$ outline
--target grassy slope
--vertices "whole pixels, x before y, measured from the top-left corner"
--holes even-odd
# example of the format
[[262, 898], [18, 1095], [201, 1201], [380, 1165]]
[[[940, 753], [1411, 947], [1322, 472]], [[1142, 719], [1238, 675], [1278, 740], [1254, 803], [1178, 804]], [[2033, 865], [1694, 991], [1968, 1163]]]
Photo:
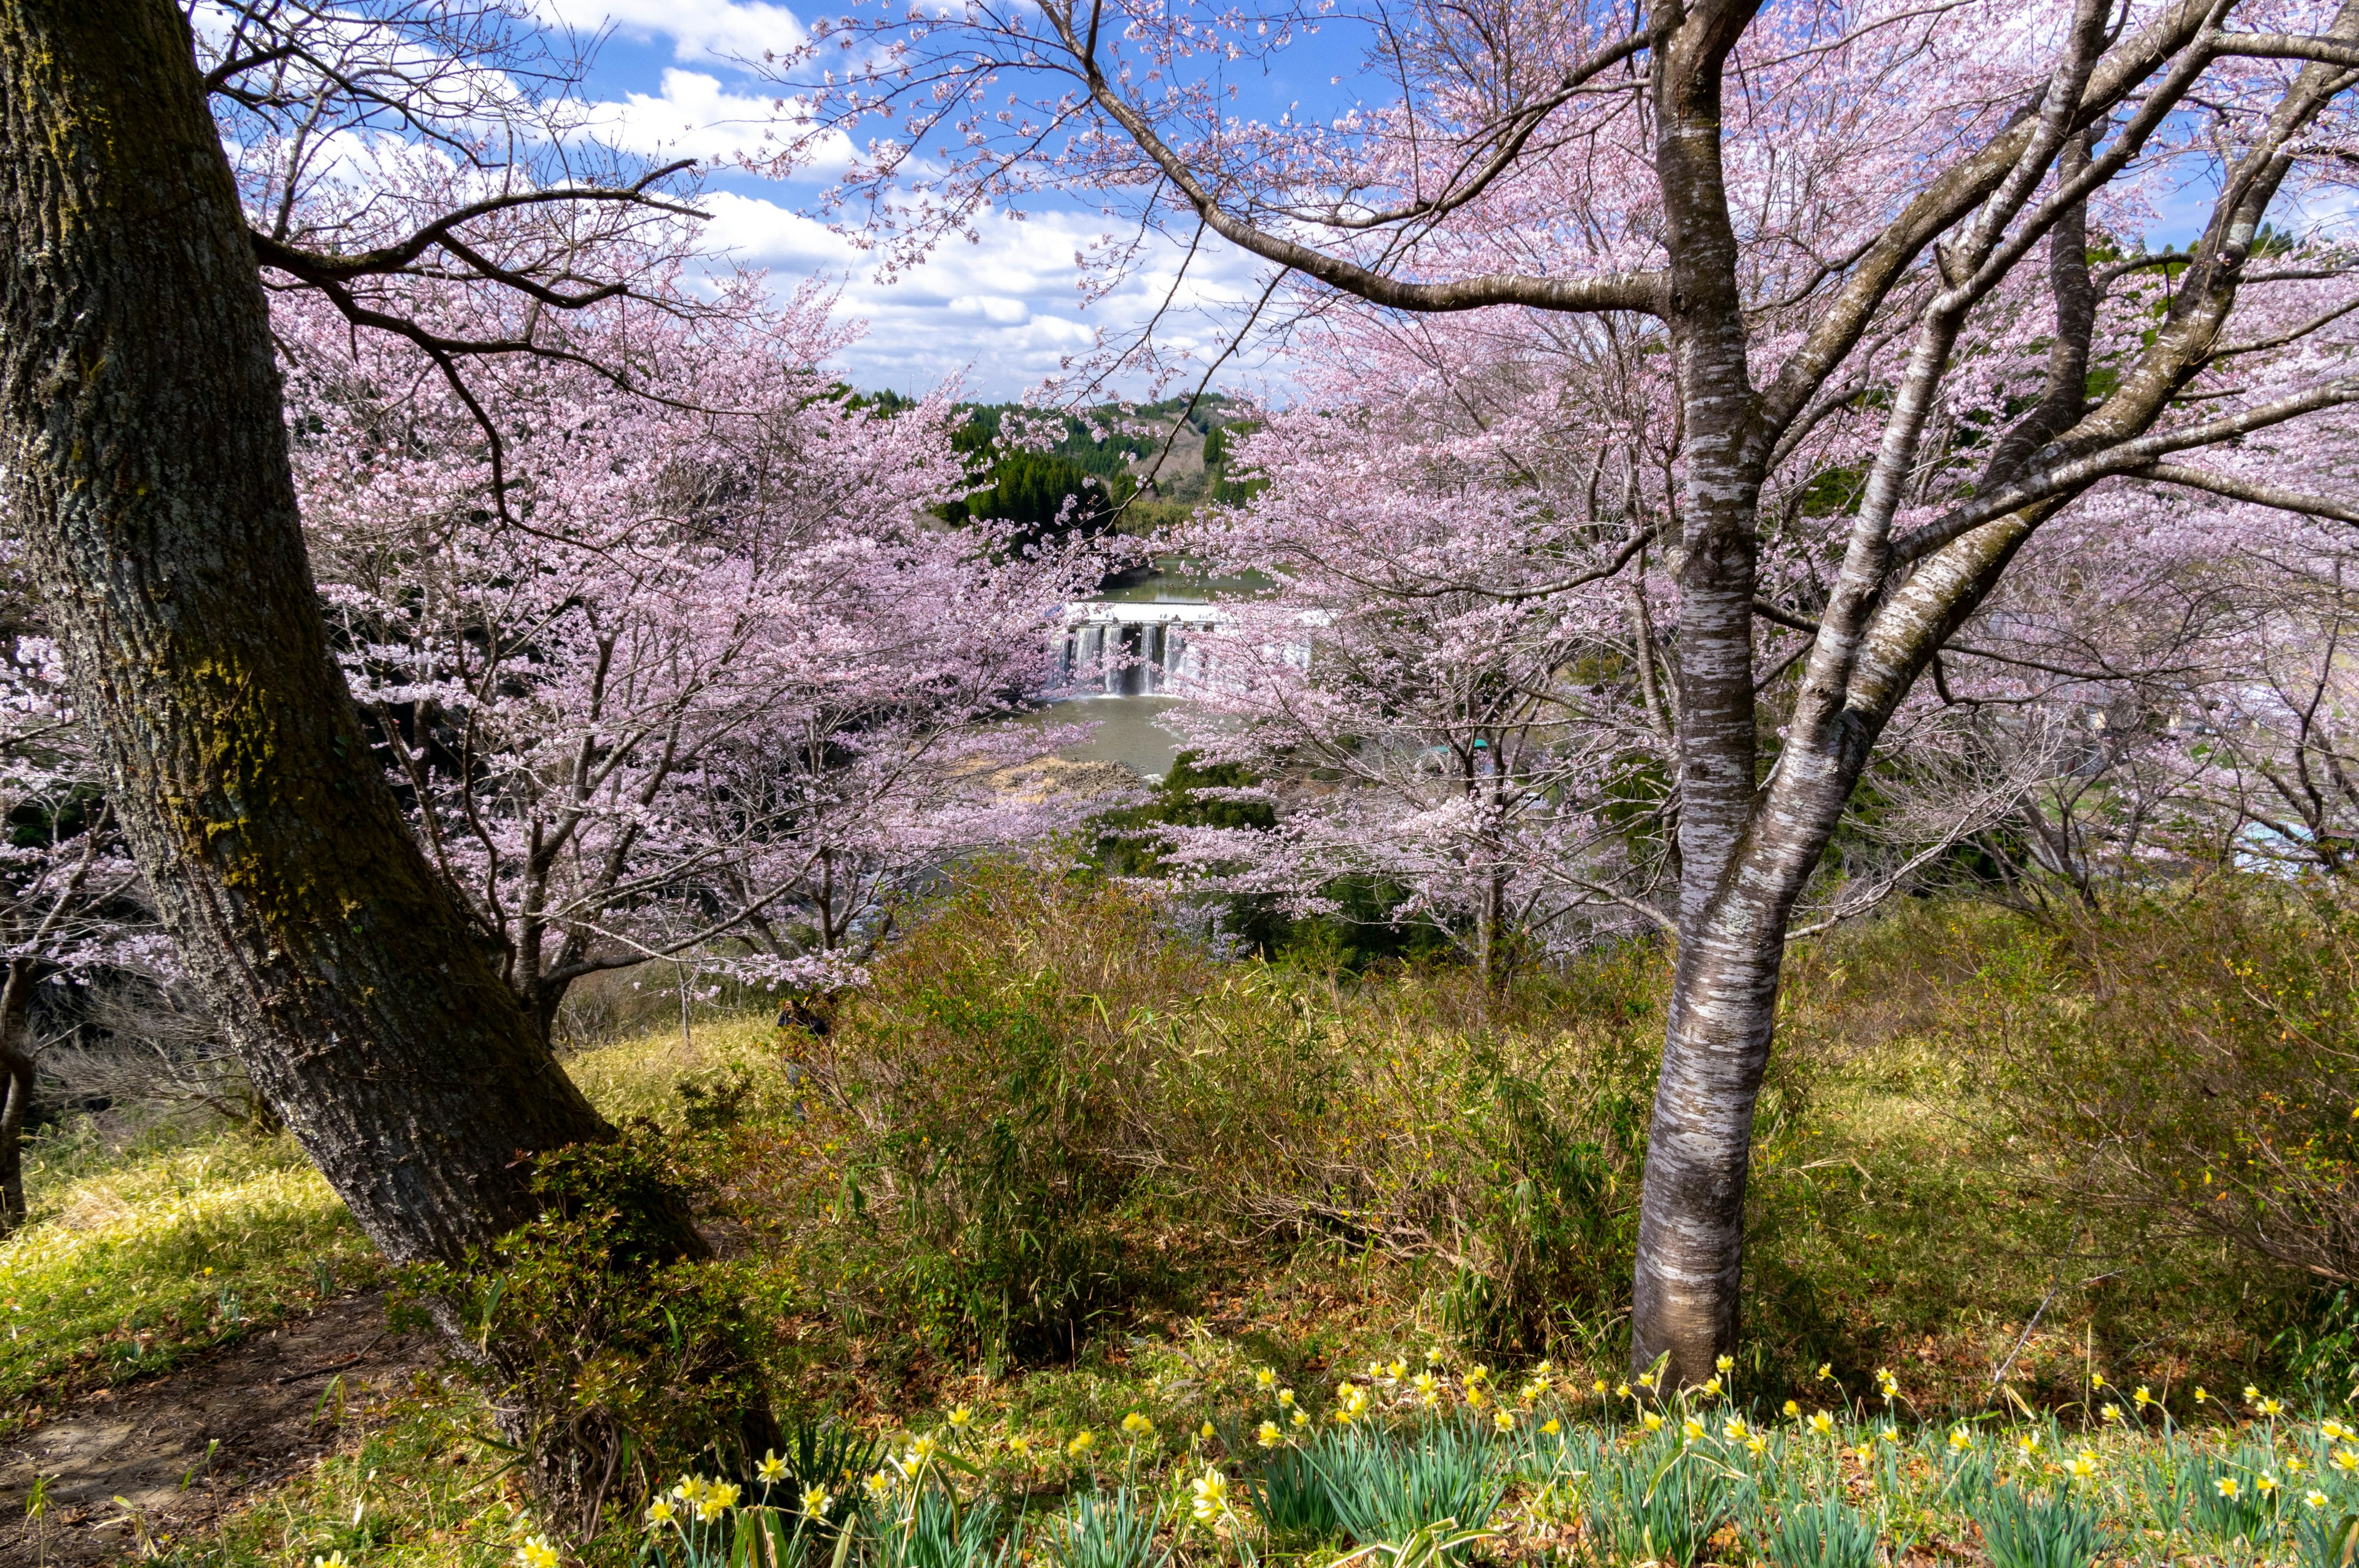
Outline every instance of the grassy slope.
[[[1745, 1388], [1784, 1388], [1822, 1358], [1860, 1395], [1868, 1368], [1890, 1364], [1919, 1409], [1979, 1406], [2001, 1361], [2013, 1395], [2054, 1406], [2086, 1400], [2091, 1370], [2173, 1391], [2271, 1378], [2270, 1338], [2296, 1304], [2212, 1249], [2148, 1238], [2071, 1211], [2017, 1148], [1962, 1042], [2031, 980], [2019, 925], [1984, 910], [1921, 908], [1803, 956], [1793, 977], [1781, 1065], [1763, 1103]], [[811, 1305], [787, 1319], [779, 1371], [793, 1404], [842, 1411], [879, 1430], [924, 1429], [954, 1405], [969, 1405], [1006, 1480], [1062, 1473], [1064, 1460], [1014, 1460], [1003, 1440], [1018, 1435], [1049, 1451], [1085, 1427], [1103, 1436], [1133, 1411], [1158, 1422], [1157, 1452], [1177, 1457], [1199, 1421], [1259, 1418], [1252, 1370], [1266, 1364], [1317, 1409], [1344, 1372], [1451, 1338], [1448, 1272], [1430, 1259], [1372, 1253], [1342, 1231], [1296, 1247], [1190, 1248], [1165, 1212], [1163, 1237], [1198, 1269], [1183, 1288], [1117, 1332], [1100, 1333], [1073, 1364], [995, 1377], [887, 1324], [849, 1327]], [[373, 1273], [364, 1244], [288, 1143], [228, 1134], [117, 1152], [51, 1138], [38, 1149], [35, 1225], [0, 1248], [0, 1303], [16, 1333], [0, 1350], [0, 1409], [19, 1422], [70, 1384], [141, 1376]], [[235, 1521], [189, 1561], [300, 1563], [327, 1550], [367, 1551], [369, 1562], [449, 1564], [494, 1561], [526, 1526], [489, 1451], [473, 1444], [468, 1396], [407, 1400], [356, 1425], [348, 1450]], [[762, 1018], [705, 1021], [688, 1047], [669, 1030], [576, 1058], [570, 1066], [609, 1115], [679, 1122], [679, 1081], [714, 1082], [733, 1063], [767, 1068], [773, 1046]], [[1552, 1007], [1643, 1034], [1648, 980], [1560, 988], [1528, 1004], [1522, 1023], [1544, 1044]], [[1420, 1028], [1465, 1024], [1415, 979], [1358, 1000]], [[1609, 1376], [1610, 1321], [1557, 1349], [1586, 1379]], [[893, 1032], [856, 1017], [838, 1037], [841, 1049], [875, 1051]], [[1269, 1008], [1297, 1007], [1323, 988], [1284, 983], [1265, 992]], [[457, 1452], [479, 1461], [466, 1471], [431, 1462]]]

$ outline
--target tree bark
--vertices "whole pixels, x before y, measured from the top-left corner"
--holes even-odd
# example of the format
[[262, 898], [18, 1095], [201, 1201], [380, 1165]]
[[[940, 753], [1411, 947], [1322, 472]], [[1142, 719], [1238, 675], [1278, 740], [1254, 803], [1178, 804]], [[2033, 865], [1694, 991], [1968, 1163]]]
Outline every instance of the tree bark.
[[[410, 837], [330, 652], [299, 521], [264, 294], [234, 179], [210, 116], [186, 27], [170, 0], [0, 0], [0, 213], [9, 248], [0, 308], [0, 451], [50, 624], [64, 648], [76, 707], [98, 741], [115, 809], [179, 952], [260, 1086], [370, 1238], [391, 1260], [458, 1264], [536, 1213], [528, 1155], [613, 1134], [561, 1069], [471, 924]], [[655, 1257], [705, 1254], [684, 1205], [658, 1200], [639, 1217]]]
[[28, 1209], [23, 1181], [22, 1138], [35, 1084], [35, 1064], [29, 1044], [30, 999], [36, 966], [31, 958], [17, 958], [9, 963], [5, 982], [0, 982], [0, 1236], [6, 1236], [25, 1221]]

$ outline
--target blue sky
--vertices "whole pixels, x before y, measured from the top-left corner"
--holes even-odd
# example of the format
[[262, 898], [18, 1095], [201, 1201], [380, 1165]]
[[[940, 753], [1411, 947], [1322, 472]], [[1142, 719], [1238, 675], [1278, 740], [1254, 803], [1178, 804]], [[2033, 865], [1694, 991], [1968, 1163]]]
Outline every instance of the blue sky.
[[[980, 225], [979, 243], [951, 243], [923, 265], [890, 283], [877, 280], [873, 261], [810, 212], [824, 176], [770, 182], [732, 169], [733, 156], [759, 148], [777, 91], [735, 63], [795, 46], [806, 37], [799, 13], [775, 0], [538, 0], [551, 20], [604, 38], [588, 88], [610, 140], [636, 153], [700, 158], [712, 173], [706, 200], [712, 243], [789, 288], [816, 276], [840, 287], [842, 315], [864, 321], [867, 334], [838, 367], [860, 387], [918, 393], [956, 377], [969, 397], [1011, 400], [1058, 371], [1061, 359], [1088, 352], [1097, 330], [1119, 334], [1143, 323], [1169, 290], [1180, 254], [1166, 250], [1109, 296], [1084, 307], [1074, 254], [1114, 225], [1091, 202], [1049, 200], [1030, 204], [1021, 222], [999, 212]], [[1240, 111], [1274, 118], [1299, 93], [1317, 114], [1340, 109], [1355, 89], [1353, 42], [1332, 25], [1327, 36], [1297, 45], [1286, 59], [1295, 77], [1241, 78]], [[1259, 292], [1256, 265], [1209, 235], [1180, 299], [1200, 308], [1168, 319], [1158, 339], [1168, 348], [1210, 350], [1216, 323], [1235, 320], [1231, 303]], [[2213, 188], [2208, 171], [2163, 199], [2150, 243], [2189, 241], [2200, 232]], [[1246, 362], [1225, 373], [1221, 384], [1285, 390], [1284, 364]]]
[[[1098, 329], [1118, 333], [1143, 321], [1169, 287], [1179, 255], [1173, 251], [1087, 309], [1079, 297], [1075, 253], [1111, 226], [1095, 207], [1059, 201], [1030, 206], [1021, 222], [998, 213], [980, 227], [980, 243], [954, 243], [893, 283], [876, 281], [873, 261], [807, 212], [822, 179], [769, 182], [726, 168], [730, 157], [757, 147], [777, 92], [734, 63], [803, 38], [799, 13], [768, 0], [540, 0], [544, 12], [573, 28], [606, 35], [588, 92], [600, 105], [606, 137], [635, 152], [698, 157], [714, 170], [704, 208], [712, 214], [712, 243], [790, 287], [807, 277], [827, 278], [842, 288], [842, 314], [867, 322], [867, 337], [843, 358], [842, 369], [857, 385], [917, 393], [956, 376], [972, 397], [1014, 398], [1057, 370], [1061, 358], [1088, 351]], [[1254, 287], [1250, 260], [1212, 240], [1219, 252], [1198, 259], [1189, 273], [1203, 304], [1214, 307]], [[1199, 316], [1163, 338], [1182, 348], [1191, 330], [1209, 341], [1209, 318]]]

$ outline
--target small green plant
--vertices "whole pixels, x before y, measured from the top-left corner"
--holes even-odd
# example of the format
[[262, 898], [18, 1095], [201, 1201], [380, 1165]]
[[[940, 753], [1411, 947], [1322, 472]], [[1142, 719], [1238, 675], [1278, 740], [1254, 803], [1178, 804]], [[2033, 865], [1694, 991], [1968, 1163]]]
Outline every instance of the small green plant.
[[2268, 1532], [2275, 1515], [2277, 1485], [2269, 1453], [2247, 1448], [2231, 1458], [2190, 1452], [2180, 1470], [2182, 1505], [2196, 1529], [2219, 1540], [2257, 1541]]
[[2093, 1511], [2067, 1495], [2035, 1498], [2011, 1484], [1988, 1488], [1972, 1515], [1982, 1530], [1993, 1568], [2088, 1568], [2099, 1552], [2101, 1542], [2097, 1519]]
[[2359, 1514], [2331, 1503], [2305, 1504], [2296, 1521], [2293, 1533], [2298, 1568], [2349, 1568], [2359, 1550]]
[[1593, 1538], [1606, 1544], [1619, 1562], [1659, 1563], [1682, 1568], [1698, 1561], [1708, 1540], [1737, 1513], [1738, 1494], [1745, 1489], [1738, 1477], [1704, 1452], [1658, 1442], [1626, 1452], [1607, 1451], [1602, 1460], [1598, 1485], [1593, 1492], [1587, 1519]]
[[1505, 1492], [1506, 1481], [1495, 1472], [1490, 1436], [1469, 1420], [1445, 1420], [1426, 1424], [1402, 1444], [1362, 1425], [1350, 1426], [1322, 1441], [1310, 1458], [1326, 1485], [1338, 1521], [1358, 1545], [1399, 1544], [1430, 1527], [1450, 1520], [1464, 1530], [1485, 1530]]
[[1335, 1568], [1341, 1568], [1364, 1560], [1383, 1562], [1390, 1568], [1440, 1568], [1464, 1561], [1465, 1554], [1475, 1543], [1494, 1538], [1496, 1533], [1486, 1529], [1460, 1528], [1455, 1520], [1445, 1519], [1420, 1528], [1400, 1542], [1373, 1542], [1336, 1561]]
[[1259, 1465], [1245, 1472], [1245, 1483], [1256, 1513], [1273, 1543], [1301, 1549], [1333, 1537], [1342, 1527], [1329, 1487], [1309, 1450], [1286, 1445], [1270, 1451]]
[[1778, 1568], [1871, 1568], [1876, 1560], [1877, 1533], [1872, 1520], [1847, 1503], [1839, 1491], [1831, 1491], [1813, 1499], [1798, 1490], [1781, 1501], [1774, 1527], [1766, 1530], [1760, 1543], [1762, 1556]]
[[1041, 1546], [1059, 1568], [1164, 1568], [1171, 1557], [1169, 1546], [1157, 1546], [1166, 1517], [1159, 1504], [1150, 1512], [1142, 1507], [1138, 1492], [1127, 1487], [1083, 1494], [1071, 1507], [1041, 1532]]

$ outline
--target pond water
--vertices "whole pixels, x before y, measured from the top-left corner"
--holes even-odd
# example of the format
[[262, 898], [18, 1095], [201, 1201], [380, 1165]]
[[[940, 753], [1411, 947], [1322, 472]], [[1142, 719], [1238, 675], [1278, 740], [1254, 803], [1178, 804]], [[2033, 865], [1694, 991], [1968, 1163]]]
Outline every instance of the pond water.
[[[1117, 762], [1151, 780], [1166, 774], [1183, 741], [1156, 721], [1180, 704], [1180, 699], [1160, 695], [1090, 695], [1049, 705], [1040, 718], [1047, 722], [1093, 722], [1098, 726], [1091, 741], [1059, 751], [1058, 755], [1072, 762]], [[1265, 585], [1257, 579], [1208, 577], [1192, 573], [1181, 557], [1163, 557], [1146, 572], [1127, 575], [1093, 596], [1095, 600], [1125, 603], [1201, 604], [1231, 593], [1247, 592]]]

